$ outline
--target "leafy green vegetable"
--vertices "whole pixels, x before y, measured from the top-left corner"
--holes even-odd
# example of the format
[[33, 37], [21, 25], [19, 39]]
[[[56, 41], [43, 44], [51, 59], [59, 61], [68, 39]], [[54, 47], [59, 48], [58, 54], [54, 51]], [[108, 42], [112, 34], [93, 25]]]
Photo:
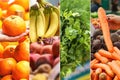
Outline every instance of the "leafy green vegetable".
[[61, 43], [60, 48], [61, 48], [60, 52], [61, 50], [61, 76], [62, 78], [71, 73], [77, 66], [77, 65], [82, 64], [83, 64], [90, 59], [90, 5], [89, 7], [90, 3], [90, 0], [61, 0], [61, 17], [60, 15], [61, 23], [61, 29], [60, 33]]

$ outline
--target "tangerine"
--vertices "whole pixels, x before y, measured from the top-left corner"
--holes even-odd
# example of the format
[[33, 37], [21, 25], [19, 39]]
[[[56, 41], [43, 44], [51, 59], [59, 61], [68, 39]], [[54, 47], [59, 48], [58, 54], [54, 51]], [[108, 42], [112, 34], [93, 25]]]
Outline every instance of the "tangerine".
[[29, 43], [25, 41], [24, 42], [20, 42], [18, 45], [15, 49], [14, 57], [17, 61], [21, 61], [24, 60], [29, 61]]
[[23, 8], [24, 6], [24, 8], [26, 11], [29, 10], [29, 0], [15, 0], [14, 3], [15, 4], [21, 5]]
[[8, 17], [3, 20], [2, 31], [4, 34], [11, 36], [17, 36], [25, 32], [26, 30], [26, 26], [25, 22], [21, 17], [13, 15], [12, 15]]
[[25, 9], [21, 6], [17, 4], [13, 4], [8, 8], [7, 13], [8, 16], [12, 15], [16, 15], [17, 12], [22, 12], [24, 14], [25, 13]]
[[12, 75], [7, 75], [5, 76], [0, 80], [12, 80]]
[[8, 74], [12, 73], [12, 71], [16, 64], [16, 60], [13, 58], [5, 58], [7, 59], [0, 60], [0, 74], [1, 76], [10, 75]]
[[29, 79], [29, 75], [30, 69], [29, 62], [27, 61], [19, 61], [16, 65], [14, 69], [13, 68], [12, 76], [14, 80], [27, 79], [28, 80]]
[[3, 58], [8, 58], [13, 57], [16, 46], [17, 45], [7, 45], [9, 46], [5, 47], [3, 54]]
[[3, 56], [4, 47], [0, 44], [0, 58], [4, 57]]

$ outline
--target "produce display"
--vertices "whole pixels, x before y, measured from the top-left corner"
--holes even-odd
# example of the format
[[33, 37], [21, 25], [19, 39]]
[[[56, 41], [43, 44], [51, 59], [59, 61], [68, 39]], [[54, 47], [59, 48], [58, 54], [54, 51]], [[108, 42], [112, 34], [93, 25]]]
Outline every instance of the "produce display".
[[59, 55], [60, 43], [59, 31], [60, 25], [60, 19], [59, 21], [60, 13], [59, 8], [60, 6], [57, 7], [52, 5], [51, 3], [41, 0], [37, 0], [36, 4], [32, 5], [30, 9], [30, 42], [30, 63], [31, 69], [30, 76], [30, 80], [60, 80], [60, 75], [59, 77], [60, 71], [60, 53]]
[[89, 62], [90, 57], [89, 52], [90, 54], [90, 36], [89, 38], [90, 34], [90, 19], [89, 21], [90, 17], [89, 18], [90, 14], [90, 6], [89, 8], [90, 1], [88, 0], [61, 0], [60, 17], [61, 22], [60, 33], [60, 52], [61, 56], [60, 60], [61, 64], [61, 77], [63, 78], [71, 74], [75, 69], [78, 65], [82, 65], [86, 63], [88, 60]]
[[[115, 28], [115, 25], [108, 25], [113, 23], [108, 23], [106, 19], [106, 13], [105, 11], [101, 6], [98, 10], [98, 15], [100, 26], [100, 28], [95, 30], [92, 36], [91, 41], [91, 49], [92, 47], [91, 54], [91, 60], [90, 64], [91, 70], [91, 79], [94, 80], [119, 80], [120, 78], [120, 74], [119, 76], [120, 72], [119, 73], [120, 66], [120, 47], [119, 40], [120, 42], [119, 34], [120, 36], [119, 31], [120, 31], [118, 27], [116, 26], [118, 28]], [[111, 31], [111, 30], [115, 30], [116, 31]]]
[[29, 27], [27, 27], [28, 22], [29, 18], [29, 0], [15, 0], [11, 2], [10, 1], [12, 0], [0, 0], [0, 80], [29, 80], [30, 67], [29, 58], [30, 51], [29, 50], [29, 42], [30, 44], [29, 38], [26, 32], [27, 31], [29, 30]]

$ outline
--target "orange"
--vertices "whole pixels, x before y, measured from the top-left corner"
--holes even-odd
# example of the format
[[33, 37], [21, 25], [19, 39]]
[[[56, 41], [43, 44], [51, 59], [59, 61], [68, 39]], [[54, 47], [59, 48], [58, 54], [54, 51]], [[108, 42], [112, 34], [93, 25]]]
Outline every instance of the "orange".
[[13, 58], [5, 58], [7, 59], [0, 60], [0, 76], [2, 76], [9, 75], [12, 71], [16, 64], [16, 60]]
[[14, 3], [14, 4], [18, 4], [22, 6], [22, 8], [23, 6], [25, 10], [29, 10], [29, 0], [15, 0]]
[[24, 16], [24, 20], [29, 20], [29, 12], [26, 12]]
[[4, 47], [0, 44], [0, 58], [4, 57], [3, 56]]
[[25, 9], [21, 6], [17, 4], [12, 4], [8, 9], [7, 14], [8, 16], [12, 15], [16, 15], [16, 12], [22, 12], [24, 14], [25, 13]]
[[2, 9], [0, 7], [0, 18], [2, 18]]
[[19, 61], [16, 65], [14, 69], [13, 70], [12, 75], [14, 80], [27, 79], [28, 80], [29, 78], [30, 69], [29, 62], [27, 61]]
[[4, 10], [8, 8], [9, 6], [8, 2], [10, 1], [8, 0], [0, 0], [0, 8], [2, 8]]
[[18, 16], [12, 15], [8, 17], [3, 20], [2, 28], [2, 32], [7, 35], [12, 36], [17, 36], [25, 32], [26, 30], [26, 24], [24, 20], [20, 17]]
[[4, 76], [1, 80], [13, 80], [12, 77], [12, 75], [8, 75]]
[[29, 80], [27, 79], [19, 79], [22, 80]]
[[8, 58], [13, 57], [16, 46], [17, 45], [8, 45], [4, 50], [3, 54], [3, 58]]
[[0, 30], [2, 27], [2, 21], [0, 19]]
[[24, 42], [20, 42], [16, 48], [15, 50], [14, 57], [17, 61], [21, 61], [24, 60], [29, 61], [29, 43], [25, 41]]
[[4, 48], [9, 45], [9, 42], [1, 42], [1, 43]]

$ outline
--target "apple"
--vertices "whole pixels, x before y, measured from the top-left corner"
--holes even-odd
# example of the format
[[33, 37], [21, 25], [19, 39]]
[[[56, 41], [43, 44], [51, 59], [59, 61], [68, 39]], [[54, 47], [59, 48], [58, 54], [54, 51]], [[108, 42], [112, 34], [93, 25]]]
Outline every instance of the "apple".
[[58, 57], [59, 56], [60, 44], [60, 40], [55, 40], [57, 41], [54, 41], [52, 46], [52, 50], [54, 57]]
[[52, 54], [52, 45], [44, 45], [41, 51], [41, 54]]
[[39, 44], [38, 42], [34, 42], [30, 44], [30, 52], [35, 52], [41, 54], [41, 51], [43, 47], [43, 44]]
[[40, 57], [40, 55], [35, 53], [31, 53], [33, 54], [30, 54], [30, 65], [32, 69], [33, 72], [36, 68], [35, 65], [37, 61]]

